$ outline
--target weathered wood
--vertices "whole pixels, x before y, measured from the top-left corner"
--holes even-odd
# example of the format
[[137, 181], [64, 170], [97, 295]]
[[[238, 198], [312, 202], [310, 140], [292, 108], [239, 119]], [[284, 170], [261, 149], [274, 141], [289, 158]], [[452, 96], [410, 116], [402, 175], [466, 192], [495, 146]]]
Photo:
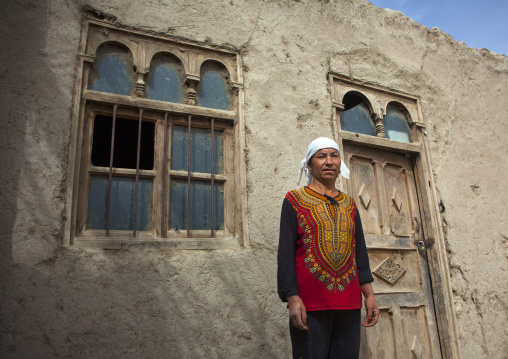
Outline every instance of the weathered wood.
[[[69, 164], [75, 163], [75, 166], [69, 165], [67, 172], [67, 196], [66, 207], [67, 219], [64, 226], [63, 245], [68, 245], [72, 243], [72, 238], [76, 235], [76, 231], [79, 197], [79, 188], [81, 165], [80, 167], [83, 136], [83, 131], [85, 112], [85, 107], [81, 105], [81, 94], [87, 81], [89, 69], [82, 60], [79, 67], [77, 78], [75, 84], [76, 95], [73, 104], [73, 118], [77, 119], [71, 123], [71, 138], [69, 144]], [[81, 41], [81, 45], [84, 49], [85, 36], [82, 32]]]
[[[243, 239], [243, 243], [244, 247], [249, 247], [249, 234], [247, 216], [247, 175], [246, 162], [245, 127], [244, 98], [245, 95], [243, 85], [237, 86], [238, 92], [237, 96], [238, 116], [238, 122], [234, 130], [234, 138], [235, 138], [233, 150], [235, 152], [234, 169], [235, 173], [234, 180], [234, 189], [233, 198], [235, 199], [234, 214], [234, 220], [232, 223], [239, 224], [235, 226], [235, 231], [238, 237]], [[239, 84], [243, 84], [242, 60], [240, 54], [237, 57], [237, 71]]]
[[407, 250], [414, 251], [415, 247], [410, 238], [411, 237], [397, 237], [393, 238], [392, 236], [378, 235], [366, 234], [365, 237], [366, 243], [368, 248], [388, 249], [397, 250]]
[[[113, 167], [111, 173], [117, 177], [123, 176], [132, 177], [136, 175], [136, 169], [121, 168], [117, 168]], [[157, 167], [152, 170], [145, 170], [139, 169], [139, 177], [144, 178], [154, 178], [157, 173], [158, 169]], [[89, 174], [109, 174], [109, 168], [105, 167], [89, 166]], [[156, 160], [154, 164], [158, 163]]]
[[[459, 337], [457, 321], [454, 309], [454, 302], [452, 292], [447, 254], [439, 209], [439, 203], [430, 162], [430, 153], [428, 149], [424, 134], [419, 131], [419, 137], [423, 147], [422, 156], [417, 157], [418, 180], [421, 184], [420, 186], [423, 204], [424, 218], [429, 224], [425, 237], [427, 239], [429, 235], [435, 235], [435, 244], [427, 250], [427, 255], [429, 266], [429, 274], [432, 279], [432, 290], [435, 307], [435, 311], [439, 333], [442, 356], [447, 359], [458, 359], [462, 358], [462, 354], [461, 347], [459, 343]], [[418, 103], [420, 114], [421, 108]]]
[[[205, 173], [194, 172], [190, 172], [190, 176], [192, 180], [193, 179], [200, 180], [198, 179], [206, 180], [210, 180], [211, 178], [211, 174]], [[188, 172], [187, 171], [177, 170], [170, 170], [170, 173], [171, 177], [178, 178], [187, 178], [188, 174]], [[223, 174], [217, 174], [214, 176], [214, 180], [218, 182], [225, 182], [227, 179], [227, 175]]]
[[[419, 212], [411, 158], [405, 155], [373, 148], [362, 143], [349, 143], [344, 144], [345, 157], [350, 160], [351, 179], [349, 186], [351, 195], [356, 199], [359, 212], [361, 214], [372, 267], [374, 271], [374, 276], [380, 280], [373, 283], [379, 306], [383, 308], [391, 308], [396, 358], [405, 358], [411, 355], [411, 349], [407, 341], [414, 338], [404, 338], [407, 323], [414, 321], [419, 314], [410, 310], [400, 310], [400, 308], [415, 308], [423, 313], [425, 320], [421, 323], [415, 323], [422, 334], [428, 357], [436, 358], [440, 356], [435, 317], [433, 313], [432, 296], [426, 262], [418, 252], [414, 243], [420, 237]], [[381, 338], [375, 339], [368, 340], [376, 343], [377, 350], [384, 350]], [[379, 335], [386, 330], [384, 329], [379, 333], [368, 331], [367, 336]], [[379, 222], [375, 217], [377, 213], [381, 213]]]
[[[155, 158], [154, 165], [154, 172], [158, 174], [158, 178], [153, 182], [152, 203], [152, 209], [153, 215], [151, 223], [151, 227], [157, 237], [163, 237], [164, 227], [162, 224], [163, 219], [163, 205], [165, 194], [165, 189], [163, 188], [164, 168], [164, 157], [165, 121], [162, 117], [161, 120], [156, 123], [155, 130], [155, 143], [154, 154]], [[142, 174], [143, 170], [139, 170], [140, 177]]]
[[395, 347], [396, 355], [397, 359], [407, 358], [409, 353], [406, 344], [404, 336], [404, 332], [400, 308], [399, 306], [394, 306], [391, 308], [392, 316], [392, 320], [394, 329], [395, 343]]
[[219, 238], [167, 239], [163, 240], [149, 239], [115, 239], [103, 237], [86, 238], [76, 237], [74, 240], [74, 246], [78, 247], [112, 249], [158, 249], [162, 250], [173, 249], [189, 250], [194, 249], [232, 249], [240, 247], [238, 240], [234, 238], [229, 238], [225, 239]]
[[220, 110], [189, 105], [149, 99], [106, 93], [90, 90], [85, 90], [84, 97], [87, 101], [101, 103], [115, 103], [121, 106], [126, 106], [142, 108], [149, 110], [167, 111], [176, 114], [187, 114], [205, 117], [212, 117], [233, 122], [237, 119], [237, 115], [236, 111]]
[[425, 299], [422, 293], [385, 293], [377, 291], [376, 293], [376, 301], [380, 309], [389, 309], [394, 306], [403, 307], [420, 307], [425, 305]]
[[344, 131], [340, 130], [339, 135], [343, 141], [357, 143], [369, 147], [394, 152], [415, 154], [421, 152], [421, 148], [419, 144], [415, 143], [409, 143], [396, 141], [384, 138], [354, 133], [348, 131]]

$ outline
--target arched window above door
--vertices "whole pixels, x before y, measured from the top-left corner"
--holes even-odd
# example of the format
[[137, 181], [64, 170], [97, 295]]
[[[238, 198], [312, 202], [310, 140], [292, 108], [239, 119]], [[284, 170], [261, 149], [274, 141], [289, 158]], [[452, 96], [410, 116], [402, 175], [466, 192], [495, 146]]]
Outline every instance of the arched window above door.
[[343, 130], [367, 135], [376, 136], [375, 125], [371, 117], [371, 112], [366, 100], [360, 95], [354, 92], [349, 92], [344, 96], [343, 103], [346, 109], [340, 113], [340, 117], [341, 129]]
[[387, 105], [386, 114], [383, 119], [383, 123], [385, 131], [385, 137], [389, 139], [403, 142], [412, 143], [411, 135], [407, 120], [407, 112], [405, 108], [401, 105], [397, 103], [393, 102]]
[[130, 95], [134, 87], [135, 81], [135, 73], [133, 67], [133, 61], [131, 52], [125, 47], [119, 44], [109, 44], [101, 45], [97, 50], [93, 66], [90, 72], [88, 84], [88, 89], [103, 92], [125, 95]]

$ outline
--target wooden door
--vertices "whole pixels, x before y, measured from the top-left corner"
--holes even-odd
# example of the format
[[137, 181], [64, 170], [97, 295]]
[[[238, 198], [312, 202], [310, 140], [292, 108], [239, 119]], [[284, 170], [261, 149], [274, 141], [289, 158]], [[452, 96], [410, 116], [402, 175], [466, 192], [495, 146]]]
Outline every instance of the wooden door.
[[441, 358], [439, 342], [427, 262], [425, 253], [419, 253], [415, 243], [423, 237], [412, 160], [409, 156], [351, 144], [344, 144], [344, 158], [351, 171], [351, 178], [347, 183], [347, 189], [356, 201], [361, 217], [374, 278], [373, 286], [380, 311], [380, 321], [375, 327], [362, 329], [361, 358], [405, 358]]

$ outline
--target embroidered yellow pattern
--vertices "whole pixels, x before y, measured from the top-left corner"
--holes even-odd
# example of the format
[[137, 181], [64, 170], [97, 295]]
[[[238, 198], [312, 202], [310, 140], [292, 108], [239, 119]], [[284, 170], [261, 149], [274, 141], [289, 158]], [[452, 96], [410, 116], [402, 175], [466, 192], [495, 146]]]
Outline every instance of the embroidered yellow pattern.
[[356, 276], [355, 244], [354, 231], [354, 217], [356, 213], [356, 205], [351, 197], [342, 193], [336, 199], [337, 203], [333, 204], [325, 198], [307, 188], [301, 188], [290, 192], [289, 200], [298, 213], [298, 224], [303, 235], [302, 239], [306, 255], [305, 260], [305, 267], [312, 275], [330, 290], [336, 293], [343, 290]]

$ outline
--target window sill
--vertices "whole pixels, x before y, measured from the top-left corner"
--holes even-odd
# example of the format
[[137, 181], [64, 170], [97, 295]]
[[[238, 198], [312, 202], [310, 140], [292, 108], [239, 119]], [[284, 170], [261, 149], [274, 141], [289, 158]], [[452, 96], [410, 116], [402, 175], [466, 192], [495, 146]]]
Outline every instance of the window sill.
[[93, 238], [75, 237], [72, 242], [73, 247], [84, 248], [121, 249], [157, 249], [161, 250], [174, 249], [180, 250], [197, 249], [203, 250], [214, 249], [232, 249], [240, 247], [238, 239], [232, 238], [199, 238], [177, 239], [145, 239], [115, 238], [97, 237]]
[[338, 135], [344, 140], [353, 143], [359, 143], [370, 147], [377, 148], [384, 150], [406, 153], [407, 152], [416, 154], [421, 152], [421, 146], [417, 143], [409, 143], [373, 136], [363, 134], [359, 134], [351, 132], [340, 130]]

